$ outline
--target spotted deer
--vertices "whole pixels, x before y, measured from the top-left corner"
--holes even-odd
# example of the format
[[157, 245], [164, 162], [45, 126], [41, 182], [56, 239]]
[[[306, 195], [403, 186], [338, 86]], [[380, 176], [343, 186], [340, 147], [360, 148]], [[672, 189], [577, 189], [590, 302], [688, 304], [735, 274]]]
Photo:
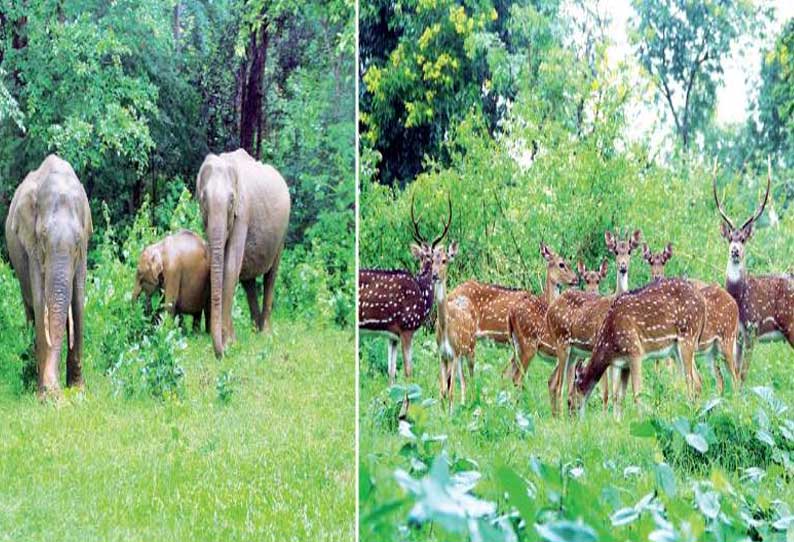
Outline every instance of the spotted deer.
[[446, 296], [447, 266], [456, 256], [458, 249], [457, 242], [452, 242], [447, 250], [442, 247], [434, 253], [433, 260], [436, 304], [438, 312], [436, 320], [436, 339], [440, 362], [440, 393], [442, 400], [446, 399], [449, 409], [452, 409], [456, 372], [458, 376], [461, 389], [461, 404], [465, 403], [466, 393], [466, 378], [462, 365], [462, 358], [466, 358], [470, 378], [473, 379], [474, 373], [476, 334], [476, 325], [473, 313], [473, 305], [467, 297], [462, 295]]
[[[716, 358], [719, 354], [724, 361], [727, 371], [736, 385], [740, 384], [736, 359], [738, 348], [739, 311], [737, 303], [727, 291], [718, 285], [690, 279], [689, 282], [695, 286], [704, 298], [706, 309], [706, 316], [703, 331], [699, 339], [697, 353], [706, 358], [715, 378], [720, 395], [724, 392], [724, 379], [721, 371], [716, 363]], [[663, 252], [653, 254], [645, 243], [644, 248], [644, 258], [651, 267], [651, 277], [653, 281], [664, 277], [664, 268], [672, 256], [672, 245], [668, 243]]]
[[553, 357], [553, 352], [543, 346], [542, 336], [545, 325], [545, 315], [549, 305], [559, 294], [562, 285], [575, 286], [578, 282], [578, 277], [566, 260], [549, 248], [545, 243], [540, 243], [541, 256], [546, 260], [546, 281], [544, 291], [540, 297], [525, 291], [507, 310], [505, 325], [514, 348], [514, 353], [503, 375], [511, 378], [516, 385], [520, 385], [529, 363], [539, 349]]
[[[548, 385], [552, 411], [555, 415], [559, 413], [564, 388], [571, 389], [573, 377], [572, 366], [577, 359], [589, 357], [594, 345], [598, 330], [610, 306], [616, 297], [627, 290], [631, 255], [639, 245], [642, 235], [641, 230], [635, 230], [627, 239], [621, 240], [608, 231], [604, 235], [606, 247], [615, 256], [617, 272], [616, 289], [614, 295], [602, 296], [573, 291], [565, 292], [549, 309], [546, 319], [549, 338], [556, 355], [556, 366], [549, 379]], [[610, 391], [610, 379], [608, 374], [602, 381], [603, 392], [602, 397], [604, 408], [607, 407]], [[616, 387], [612, 395], [617, 393]], [[617, 382], [617, 376], [612, 381]]]
[[437, 272], [434, 268], [435, 256], [444, 251], [443, 246], [438, 246], [447, 234], [451, 220], [452, 208], [450, 200], [448, 218], [442, 233], [431, 242], [426, 241], [420, 232], [418, 222], [414, 215], [414, 203], [412, 198], [411, 205], [412, 234], [415, 244], [411, 244], [411, 253], [420, 263], [419, 273], [415, 276], [406, 270], [361, 269], [359, 273], [359, 329], [365, 332], [385, 335], [388, 340], [388, 362], [389, 384], [393, 385], [396, 377], [397, 357], [397, 342], [401, 341], [405, 376], [411, 379], [412, 371], [412, 339], [415, 332], [423, 324], [431, 310], [433, 302], [433, 290]]
[[579, 260], [577, 264], [577, 270], [584, 284], [584, 292], [598, 293], [600, 284], [601, 282], [606, 276], [608, 268], [608, 263], [605, 258], [598, 269], [592, 270], [588, 270], [582, 260]]
[[768, 171], [765, 195], [757, 210], [741, 226], [736, 227], [724, 211], [717, 195], [716, 180], [718, 164], [715, 158], [712, 184], [715, 203], [723, 222], [721, 226], [721, 234], [729, 243], [725, 288], [737, 303], [739, 312], [739, 325], [743, 340], [743, 350], [739, 349], [737, 358], [741, 380], [746, 379], [755, 340], [763, 342], [785, 340], [794, 348], [794, 281], [789, 275], [748, 275], [744, 260], [746, 243], [752, 236], [754, 224], [763, 213], [769, 198], [771, 183], [771, 162], [768, 158]]
[[578, 361], [575, 370], [574, 384], [568, 396], [569, 410], [573, 412], [580, 407], [582, 414], [588, 397], [607, 369], [612, 366], [620, 371], [620, 377], [615, 404], [615, 414], [619, 417], [629, 378], [631, 376], [635, 404], [642, 390], [642, 361], [675, 355], [684, 367], [689, 396], [699, 393], [699, 379], [694, 371], [694, 355], [704, 324], [706, 307], [703, 297], [691, 283], [682, 279], [659, 279], [639, 289], [619, 295], [611, 305], [597, 333], [590, 361], [586, 367]]

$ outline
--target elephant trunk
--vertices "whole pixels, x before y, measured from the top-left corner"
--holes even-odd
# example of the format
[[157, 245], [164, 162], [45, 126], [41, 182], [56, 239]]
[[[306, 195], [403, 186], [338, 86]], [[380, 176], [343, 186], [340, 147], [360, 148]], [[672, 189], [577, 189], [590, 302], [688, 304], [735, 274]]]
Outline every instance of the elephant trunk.
[[56, 368], [59, 360], [64, 335], [68, 328], [69, 345], [72, 349], [74, 338], [74, 328], [71, 304], [73, 283], [73, 266], [71, 260], [67, 257], [54, 258], [52, 268], [45, 270], [45, 283], [43, 324], [45, 339], [49, 350], [48, 355], [50, 363], [54, 363]]
[[224, 218], [211, 218], [208, 223], [210, 258], [210, 329], [216, 356], [220, 358], [223, 354], [223, 332], [222, 328], [223, 312], [222, 302], [223, 296], [224, 252], [226, 240], [226, 226]]

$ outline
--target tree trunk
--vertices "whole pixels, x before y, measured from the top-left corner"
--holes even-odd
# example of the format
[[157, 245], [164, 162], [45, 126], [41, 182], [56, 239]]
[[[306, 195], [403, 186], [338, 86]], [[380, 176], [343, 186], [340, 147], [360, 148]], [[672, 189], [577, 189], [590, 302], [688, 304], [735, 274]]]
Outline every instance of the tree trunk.
[[255, 144], [261, 124], [263, 89], [263, 79], [266, 63], [266, 57], [269, 38], [267, 21], [262, 24], [259, 34], [253, 33], [250, 38], [247, 56], [250, 60], [250, 67], [244, 76], [242, 94], [240, 118], [240, 146], [254, 157], [258, 156], [256, 147], [260, 142]]

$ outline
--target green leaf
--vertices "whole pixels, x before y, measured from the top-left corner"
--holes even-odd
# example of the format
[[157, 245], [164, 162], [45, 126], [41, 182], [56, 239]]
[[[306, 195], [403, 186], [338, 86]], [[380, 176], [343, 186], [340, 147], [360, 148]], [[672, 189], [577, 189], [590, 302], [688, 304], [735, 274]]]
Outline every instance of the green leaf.
[[536, 525], [536, 530], [543, 540], [549, 542], [595, 542], [597, 538], [596, 532], [588, 525], [565, 520]]
[[671, 467], [665, 463], [660, 463], [655, 466], [656, 485], [669, 497], [673, 499], [676, 495], [677, 489], [676, 484], [675, 475]]
[[652, 437], [656, 435], [656, 429], [651, 419], [640, 422], [632, 422], [630, 425], [630, 434], [636, 437], [645, 438]]
[[500, 485], [500, 489], [508, 494], [508, 503], [516, 508], [524, 521], [528, 524], [534, 523], [537, 510], [534, 500], [529, 497], [527, 490], [527, 483], [514, 471], [506, 466], [499, 466], [496, 471], [496, 478]]
[[706, 453], [709, 447], [705, 439], [700, 434], [694, 433], [689, 433], [685, 435], [685, 439], [688, 444], [699, 452], [702, 453]]

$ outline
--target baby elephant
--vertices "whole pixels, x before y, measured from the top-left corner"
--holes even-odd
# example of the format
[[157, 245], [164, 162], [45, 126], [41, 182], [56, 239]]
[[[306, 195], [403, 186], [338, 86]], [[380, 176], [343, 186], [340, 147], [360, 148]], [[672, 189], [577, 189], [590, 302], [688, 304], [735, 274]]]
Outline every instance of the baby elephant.
[[149, 297], [157, 290], [164, 289], [164, 305], [169, 314], [191, 314], [194, 319], [194, 329], [199, 327], [202, 312], [204, 312], [206, 329], [209, 333], [209, 258], [207, 246], [204, 240], [192, 231], [182, 230], [144, 249], [139, 259], [135, 285], [132, 298], [135, 302], [143, 289]]

